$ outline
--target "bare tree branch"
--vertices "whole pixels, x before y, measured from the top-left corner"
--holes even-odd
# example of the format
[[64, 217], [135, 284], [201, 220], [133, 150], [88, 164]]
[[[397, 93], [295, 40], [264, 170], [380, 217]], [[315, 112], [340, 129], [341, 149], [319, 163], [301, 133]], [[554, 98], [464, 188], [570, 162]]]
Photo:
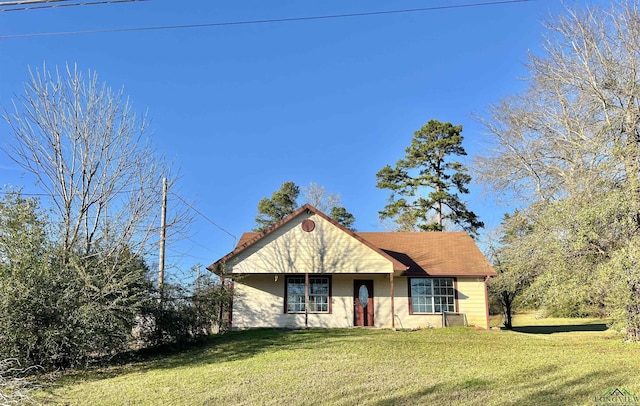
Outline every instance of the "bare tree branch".
[[[5, 152], [24, 170], [34, 175], [38, 183], [50, 196], [61, 225], [60, 240], [66, 253], [72, 250], [89, 255], [97, 250], [117, 253], [119, 248], [127, 246], [136, 254], [146, 254], [157, 237], [162, 177], [171, 177], [169, 165], [159, 156], [150, 140], [146, 116], [138, 117], [122, 90], [116, 92], [99, 81], [96, 73], [89, 71], [86, 77], [75, 67], [51, 71], [44, 66], [42, 70], [30, 70], [30, 80], [25, 86], [23, 95], [15, 96], [13, 113], [4, 110], [4, 116], [14, 133], [15, 141]], [[182, 214], [177, 214], [174, 225], [185, 219]]]

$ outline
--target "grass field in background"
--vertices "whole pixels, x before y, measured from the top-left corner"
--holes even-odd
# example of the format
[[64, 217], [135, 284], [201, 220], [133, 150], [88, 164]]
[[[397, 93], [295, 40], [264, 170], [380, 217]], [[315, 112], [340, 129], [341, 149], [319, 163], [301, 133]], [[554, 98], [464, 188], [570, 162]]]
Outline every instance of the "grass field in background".
[[458, 328], [400, 331], [355, 328], [320, 330], [256, 330], [232, 333], [211, 339], [203, 345], [172, 355], [123, 365], [65, 374], [58, 378], [47, 391], [36, 393], [38, 401], [53, 404], [137, 405], [143, 404], [192, 405], [200, 404], [223, 405], [349, 405], [362, 404], [385, 405], [443, 404], [486, 405], [529, 405], [596, 404], [596, 398], [611, 389], [619, 388], [640, 395], [640, 345], [627, 343], [607, 329], [604, 321], [596, 319], [538, 319], [531, 315], [522, 315], [515, 318], [516, 331], [486, 330]]

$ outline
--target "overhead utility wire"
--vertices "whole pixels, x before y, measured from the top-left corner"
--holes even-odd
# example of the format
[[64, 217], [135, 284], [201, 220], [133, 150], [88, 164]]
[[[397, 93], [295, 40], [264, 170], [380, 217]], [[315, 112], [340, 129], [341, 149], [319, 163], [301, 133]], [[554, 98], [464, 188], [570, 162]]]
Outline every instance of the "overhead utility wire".
[[30, 4], [54, 3], [61, 2], [70, 1], [68, 0], [13, 0], [11, 1], [0, 1], [0, 6], [12, 6]]
[[[0, 12], [20, 11], [24, 11], [40, 9], [47, 9], [78, 6], [97, 5], [124, 3], [149, 1], [151, 0], [109, 0], [91, 1], [75, 3], [64, 3], [60, 4], [59, 2], [67, 1], [69, 0], [44, 0], [46, 1], [22, 2], [14, 2], [6, 3], [0, 2], [0, 7], [7, 6], [26, 5], [22, 7], [16, 7], [4, 9], [0, 8]], [[29, 4], [45, 4], [43, 5], [27, 5]], [[54, 4], [48, 4], [50, 3], [56, 3]]]
[[532, 2], [537, 0], [506, 0], [502, 1], [498, 1], [442, 6], [427, 7], [421, 8], [380, 11], [314, 16], [253, 20], [210, 23], [158, 26], [106, 29], [75, 31], [68, 31], [41, 33], [22, 34], [8, 35], [0, 36], [1, 39], [53, 36], [103, 33], [127, 32], [159, 30], [180, 29], [245, 25], [256, 24], [266, 24], [290, 22], [345, 18], [395, 14], [411, 13], [451, 9], [478, 7], [510, 4]]
[[[209, 246], [207, 246], [189, 237], [185, 237], [185, 239], [193, 244], [212, 252], [216, 252], [218, 255], [219, 251], [213, 249]], [[200, 258], [203, 259], [208, 259], [206, 258]]]
[[212, 224], [216, 227], [221, 230], [225, 233], [230, 236], [234, 239], [234, 246], [236, 245], [237, 237], [215, 222], [202, 213], [191, 204], [184, 200], [180, 195], [174, 193], [170, 193], [176, 197], [196, 213]]
[[[62, 197], [63, 195], [58, 193], [36, 192], [23, 192], [20, 190], [0, 190], [0, 195], [13, 195], [35, 197]], [[120, 194], [137, 193], [143, 190], [148, 191], [150, 190], [153, 191], [157, 190], [153, 188], [145, 188], [143, 189], [139, 189], [123, 190], [112, 193], [117, 195]]]

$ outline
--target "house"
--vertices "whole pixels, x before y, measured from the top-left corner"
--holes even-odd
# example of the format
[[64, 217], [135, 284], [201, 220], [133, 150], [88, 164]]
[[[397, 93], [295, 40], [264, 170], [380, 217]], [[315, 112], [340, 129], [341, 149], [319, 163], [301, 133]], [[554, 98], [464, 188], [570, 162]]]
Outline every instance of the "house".
[[489, 327], [486, 281], [496, 274], [471, 237], [465, 232], [353, 232], [343, 227], [312, 206], [305, 205], [263, 233], [245, 233], [234, 250], [207, 268], [224, 279], [233, 279], [235, 288], [231, 316], [233, 329], [264, 327], [278, 327], [282, 328], [371, 326], [389, 328], [409, 328], [442, 327], [450, 315], [464, 319], [467, 324], [485, 328]]

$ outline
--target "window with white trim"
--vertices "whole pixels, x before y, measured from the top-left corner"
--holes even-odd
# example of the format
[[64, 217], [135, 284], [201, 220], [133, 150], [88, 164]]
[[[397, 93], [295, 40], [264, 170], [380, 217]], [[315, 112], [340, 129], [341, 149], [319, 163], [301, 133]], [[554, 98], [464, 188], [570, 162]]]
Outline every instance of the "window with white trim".
[[[330, 293], [331, 282], [330, 277], [324, 276], [309, 276], [309, 302], [308, 313], [330, 313]], [[286, 300], [285, 307], [286, 313], [305, 313], [305, 276], [288, 276], [285, 278], [286, 290]]]
[[455, 312], [455, 295], [454, 282], [452, 278], [409, 278], [411, 313], [415, 314], [426, 313], [430, 313]]

